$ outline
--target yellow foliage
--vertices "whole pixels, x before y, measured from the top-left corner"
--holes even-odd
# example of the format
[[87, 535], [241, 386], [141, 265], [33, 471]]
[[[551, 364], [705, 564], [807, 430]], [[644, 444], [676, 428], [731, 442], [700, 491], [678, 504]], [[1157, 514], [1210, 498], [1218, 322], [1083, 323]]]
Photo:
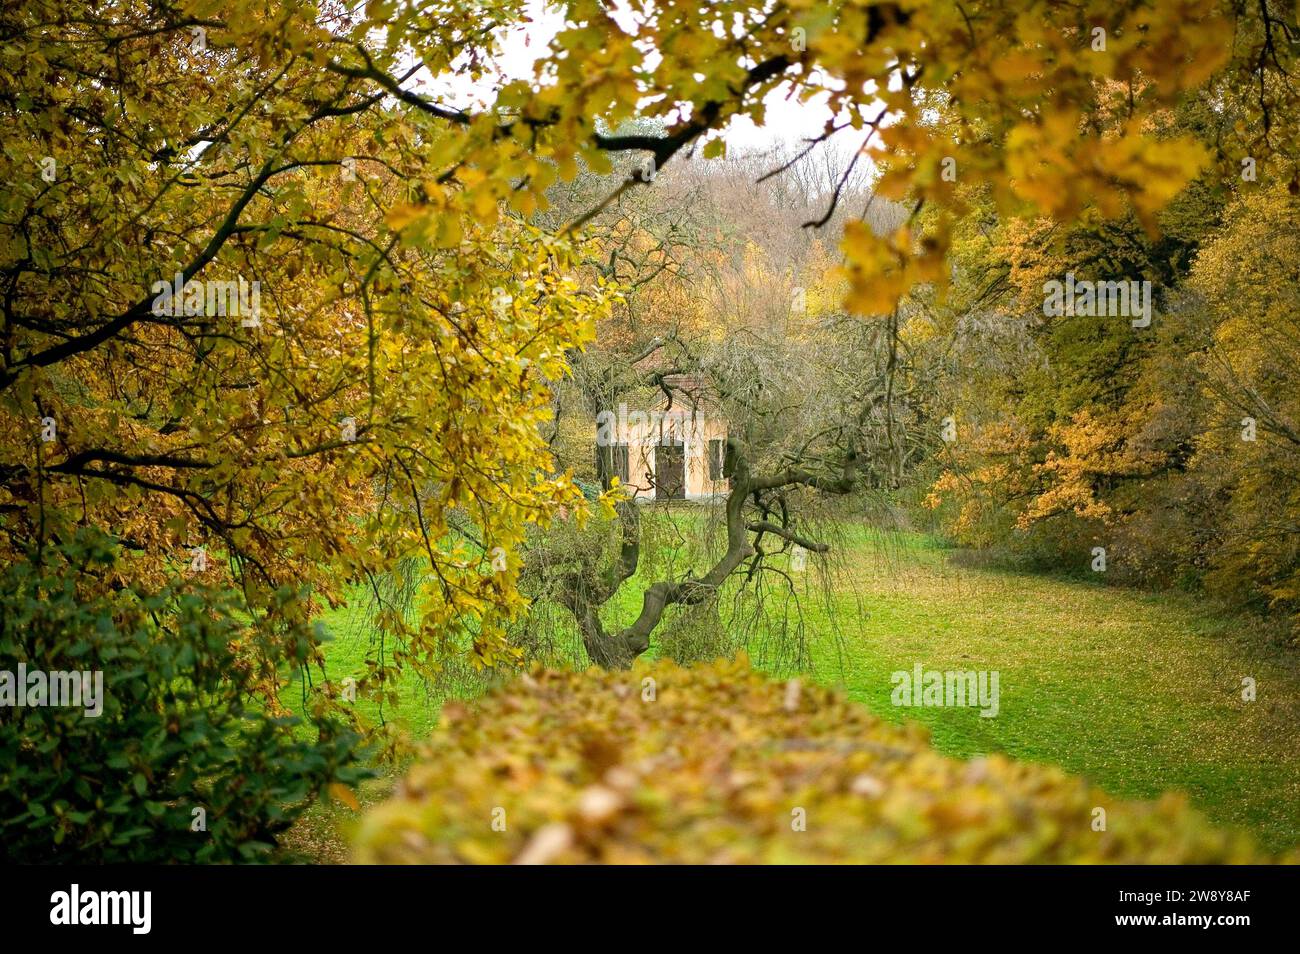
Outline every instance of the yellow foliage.
[[1050, 450], [1044, 463], [1035, 467], [1035, 472], [1046, 479], [1046, 489], [1035, 498], [1018, 520], [1022, 528], [1044, 517], [1071, 510], [1081, 518], [1105, 521], [1111, 517], [1113, 511], [1097, 492], [1098, 479], [1137, 476], [1163, 462], [1164, 454], [1137, 451], [1127, 444], [1121, 420], [1103, 420], [1087, 409], [1074, 414], [1070, 422], [1051, 426], [1049, 440], [1064, 449]]
[[[533, 671], [471, 708], [450, 706], [426, 751], [392, 798], [366, 813], [355, 846], [357, 860], [372, 863], [1232, 863], [1265, 861], [1245, 836], [1214, 829], [1180, 797], [1166, 796], [1153, 803], [1116, 801], [1057, 769], [1021, 764], [998, 754], [965, 762], [936, 754], [919, 725], [890, 725], [831, 690], [798, 682], [780, 683], [753, 671], [744, 657], [687, 669], [664, 661], [623, 672]], [[1105, 832], [1092, 828], [1097, 807], [1106, 809]]]

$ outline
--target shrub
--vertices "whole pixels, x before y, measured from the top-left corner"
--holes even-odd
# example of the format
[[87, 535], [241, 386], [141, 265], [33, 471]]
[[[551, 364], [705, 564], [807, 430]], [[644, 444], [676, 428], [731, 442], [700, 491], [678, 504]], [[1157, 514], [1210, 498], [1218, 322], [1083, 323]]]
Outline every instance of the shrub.
[[19, 663], [45, 672], [102, 670], [102, 714], [91, 718], [82, 707], [0, 707], [0, 841], [9, 860], [38, 863], [177, 862], [247, 861], [264, 854], [325, 784], [356, 781], [363, 772], [353, 765], [358, 735], [324, 718], [315, 720], [313, 739], [296, 718], [270, 716], [253, 699], [251, 670], [238, 664], [230, 646], [247, 632], [229, 599], [216, 592], [166, 589], [148, 595], [131, 589], [104, 592], [95, 582], [108, 577], [115, 562], [114, 548], [102, 537], [85, 536], [65, 547], [7, 568], [0, 579], [0, 668], [16, 674]]
[[[488, 696], [475, 710], [450, 705], [425, 754], [389, 799], [366, 814], [358, 833], [357, 858], [370, 863], [491, 863], [533, 861], [564, 863], [820, 863], [1245, 862], [1262, 860], [1244, 835], [1216, 830], [1175, 795], [1152, 803], [1116, 802], [1064, 772], [993, 756], [965, 762], [936, 754], [921, 726], [888, 724], [825, 688], [771, 681], [752, 670], [744, 658], [687, 669], [668, 662], [640, 663], [630, 672], [536, 672]], [[1093, 830], [1094, 807], [1107, 811], [1105, 832]], [[794, 830], [799, 808], [806, 818], [806, 831]]]

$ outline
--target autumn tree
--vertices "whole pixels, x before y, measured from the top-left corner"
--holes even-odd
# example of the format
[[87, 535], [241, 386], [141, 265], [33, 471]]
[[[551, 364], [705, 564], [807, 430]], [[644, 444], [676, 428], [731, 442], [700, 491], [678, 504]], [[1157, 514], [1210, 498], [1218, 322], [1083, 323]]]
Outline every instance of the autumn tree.
[[1196, 298], [1188, 305], [1200, 333], [1191, 382], [1200, 387], [1204, 401], [1202, 428], [1191, 464], [1209, 531], [1196, 557], [1205, 568], [1212, 587], [1219, 592], [1291, 613], [1293, 621], [1300, 606], [1300, 397], [1300, 340], [1297, 336], [1300, 307], [1294, 275], [1300, 264], [1299, 202], [1289, 191], [1276, 186], [1246, 193], [1227, 210], [1223, 230], [1201, 248], [1189, 283]]

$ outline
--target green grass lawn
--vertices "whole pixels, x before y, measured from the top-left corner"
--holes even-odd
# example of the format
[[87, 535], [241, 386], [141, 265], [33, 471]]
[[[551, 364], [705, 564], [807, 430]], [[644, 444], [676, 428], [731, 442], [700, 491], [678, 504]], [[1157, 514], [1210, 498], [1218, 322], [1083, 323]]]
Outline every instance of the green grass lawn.
[[[1181, 790], [1214, 821], [1251, 830], [1263, 847], [1275, 850], [1300, 844], [1300, 756], [1296, 744], [1300, 713], [1300, 673], [1296, 653], [1271, 644], [1256, 621], [1216, 610], [1200, 597], [1184, 593], [1147, 593], [1093, 582], [964, 565], [924, 536], [856, 531], [830, 597], [820, 594], [813, 573], [796, 574], [814, 680], [837, 686], [884, 718], [925, 723], [939, 751], [962, 757], [999, 751], [1022, 760], [1053, 764], [1086, 777], [1115, 796], [1146, 798], [1170, 789]], [[904, 708], [891, 705], [891, 673], [920, 663], [925, 669], [997, 670], [1000, 675], [1000, 712], [996, 718], [981, 718], [978, 708]], [[361, 671], [372, 643], [356, 612], [339, 611], [324, 620], [335, 636], [326, 649], [332, 678]], [[340, 860], [349, 811], [320, 806], [299, 826], [289, 844], [325, 860]], [[438, 701], [413, 679], [403, 685], [401, 711], [385, 713], [422, 735], [435, 723]], [[610, 612], [620, 620], [630, 619], [640, 602], [635, 579]], [[776, 637], [774, 625], [756, 633], [754, 661], [787, 675], [760, 650]], [[378, 779], [361, 794], [363, 802], [382, 797], [390, 782]], [[1241, 698], [1242, 678], [1255, 678], [1258, 698], [1249, 704]]]
[[[1295, 654], [1272, 645], [1251, 619], [1216, 612], [1201, 599], [1184, 593], [1146, 593], [1088, 582], [955, 566], [944, 552], [912, 537], [903, 548], [882, 549], [874, 559], [867, 544], [853, 562], [853, 585], [867, 612], [859, 616], [849, 603], [834, 615], [851, 620], [852, 629], [844, 633], [842, 662], [828, 646], [829, 619], [819, 627], [817, 674], [886, 718], [916, 720], [928, 726], [937, 749], [961, 757], [996, 751], [1024, 760], [1054, 764], [1092, 780], [1114, 795], [1146, 798], [1168, 789], [1182, 790], [1215, 821], [1252, 830], [1263, 845], [1275, 849], [1300, 843], [1300, 754], [1296, 745], [1300, 720], [1300, 673]], [[977, 709], [903, 708], [891, 705], [890, 672], [909, 669], [918, 661], [927, 669], [986, 669], [1000, 672], [1000, 712], [996, 718], [981, 718]], [[1256, 679], [1257, 701], [1242, 701], [1242, 677]]]

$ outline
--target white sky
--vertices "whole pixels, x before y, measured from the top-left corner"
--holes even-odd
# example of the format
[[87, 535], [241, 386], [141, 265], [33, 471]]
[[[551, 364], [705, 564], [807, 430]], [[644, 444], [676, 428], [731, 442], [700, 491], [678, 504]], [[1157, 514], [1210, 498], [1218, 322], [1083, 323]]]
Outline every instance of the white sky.
[[[771, 146], [782, 141], [792, 143], [821, 134], [831, 114], [823, 99], [802, 103], [787, 98], [790, 87], [782, 87], [773, 91], [765, 100], [767, 108], [765, 125], [761, 128], [745, 117], [734, 118], [721, 132], [730, 149], [750, 151]], [[564, 23], [557, 11], [546, 9], [544, 0], [529, 0], [527, 10], [532, 22], [507, 31], [501, 35], [500, 53], [496, 59], [502, 81], [531, 77], [534, 61], [546, 52], [549, 43]], [[491, 102], [497, 81], [485, 79], [476, 85], [460, 77], [430, 81], [426, 79], [421, 85], [453, 105], [461, 108], [482, 107]]]

